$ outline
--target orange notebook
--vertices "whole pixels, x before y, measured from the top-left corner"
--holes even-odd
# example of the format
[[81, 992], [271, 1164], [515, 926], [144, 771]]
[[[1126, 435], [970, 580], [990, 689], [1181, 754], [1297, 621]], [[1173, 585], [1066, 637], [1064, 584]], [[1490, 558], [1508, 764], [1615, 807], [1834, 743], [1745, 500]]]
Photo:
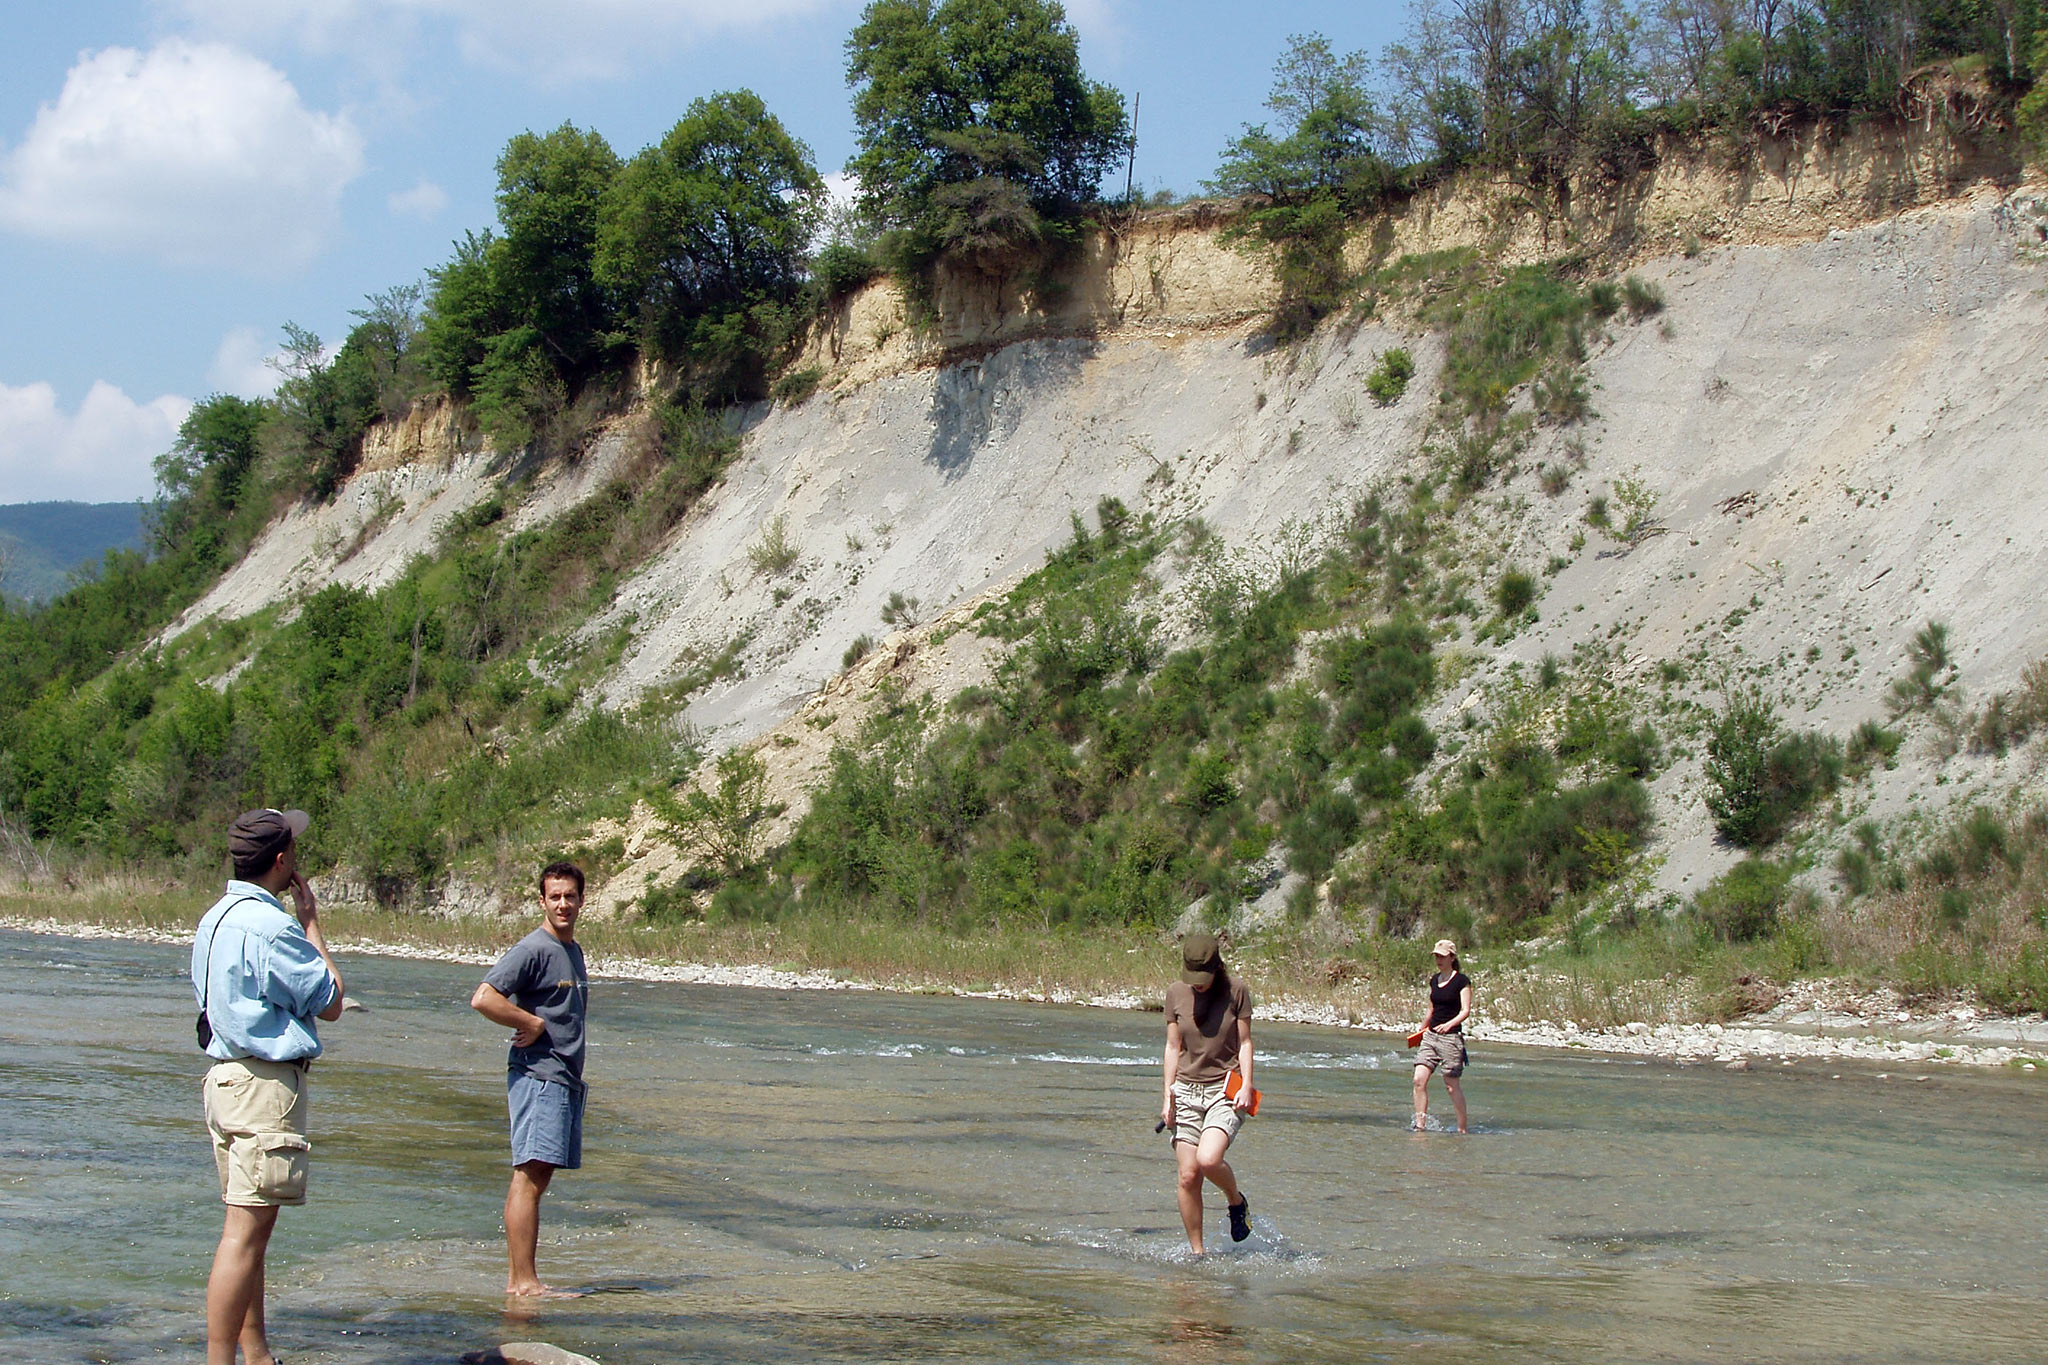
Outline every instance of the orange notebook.
[[[1234, 1070], [1226, 1074], [1225, 1093], [1227, 1099], [1235, 1100], [1243, 1084], [1241, 1074]], [[1248, 1116], [1255, 1116], [1259, 1110], [1262, 1094], [1256, 1087], [1251, 1090], [1251, 1100], [1245, 1111]]]

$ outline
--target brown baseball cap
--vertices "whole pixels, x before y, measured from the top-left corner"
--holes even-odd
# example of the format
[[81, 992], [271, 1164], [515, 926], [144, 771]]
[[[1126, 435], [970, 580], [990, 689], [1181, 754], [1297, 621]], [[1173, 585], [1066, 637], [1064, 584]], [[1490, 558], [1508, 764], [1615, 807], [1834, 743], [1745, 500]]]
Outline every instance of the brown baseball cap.
[[1183, 963], [1182, 980], [1199, 989], [1207, 989], [1213, 984], [1222, 967], [1218, 943], [1214, 934], [1204, 929], [1188, 932], [1182, 939]]
[[228, 839], [231, 855], [238, 862], [253, 862], [279, 853], [301, 836], [309, 826], [310, 818], [305, 811], [267, 808], [242, 813], [230, 826]]

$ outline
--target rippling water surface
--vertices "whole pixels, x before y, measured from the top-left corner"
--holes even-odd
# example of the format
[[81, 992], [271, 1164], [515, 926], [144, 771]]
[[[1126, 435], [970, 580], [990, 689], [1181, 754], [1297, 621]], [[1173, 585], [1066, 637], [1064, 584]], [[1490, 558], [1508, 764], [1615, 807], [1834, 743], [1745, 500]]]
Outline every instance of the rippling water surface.
[[[465, 1008], [477, 969], [375, 957], [346, 961], [351, 994], [369, 1008], [324, 1028], [330, 1054], [313, 1072], [314, 1202], [283, 1213], [271, 1257], [272, 1342], [293, 1363], [442, 1361], [502, 1340], [544, 1340], [612, 1362], [907, 1361], [1859, 1361], [2048, 1359], [2042, 1082], [2005, 1074], [1895, 1072], [1820, 1062], [1741, 1074], [1575, 1055], [1476, 1048], [1468, 1080], [1475, 1134], [1407, 1134], [1407, 1057], [1394, 1038], [1270, 1025], [1255, 1028], [1266, 1106], [1232, 1153], [1253, 1208], [1253, 1239], [1233, 1247], [1211, 1193], [1211, 1260], [1187, 1264], [1172, 1200], [1170, 1150], [1157, 1136], [1159, 1016], [866, 993], [793, 993], [605, 982], [594, 985], [586, 1168], [560, 1176], [544, 1208], [542, 1273], [596, 1293], [507, 1318], [498, 1214], [505, 1175], [502, 1033]], [[0, 1352], [11, 1361], [133, 1361], [197, 1357], [203, 1277], [220, 1221], [198, 1103], [183, 949], [0, 933]]]

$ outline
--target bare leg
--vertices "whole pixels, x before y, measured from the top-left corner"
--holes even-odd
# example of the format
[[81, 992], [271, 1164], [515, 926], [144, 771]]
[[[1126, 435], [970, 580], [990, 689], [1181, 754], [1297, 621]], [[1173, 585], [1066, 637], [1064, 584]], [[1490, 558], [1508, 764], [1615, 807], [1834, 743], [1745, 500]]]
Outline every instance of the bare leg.
[[278, 1212], [278, 1207], [228, 1205], [223, 1228], [209, 1277], [207, 1292], [207, 1365], [234, 1365], [238, 1344], [248, 1365], [270, 1365], [273, 1359], [265, 1338], [263, 1309], [265, 1257]]
[[1237, 1205], [1242, 1198], [1230, 1166], [1224, 1158], [1232, 1137], [1220, 1129], [1211, 1128], [1203, 1130], [1201, 1142], [1197, 1150], [1197, 1162], [1201, 1175], [1226, 1195], [1226, 1205]]
[[1202, 1174], [1196, 1145], [1177, 1140], [1174, 1146], [1178, 1169], [1177, 1200], [1190, 1249], [1195, 1256], [1204, 1255], [1202, 1196], [1201, 1190]]
[[274, 1365], [275, 1358], [268, 1347], [265, 1322], [265, 1293], [259, 1292], [252, 1298], [241, 1329], [239, 1341], [245, 1365]]
[[1426, 1127], [1428, 1101], [1427, 1085], [1433, 1069], [1428, 1066], [1419, 1064], [1414, 1067], [1413, 1082], [1413, 1103], [1414, 1117], [1411, 1125], [1414, 1130], [1421, 1131]]
[[1457, 1131], [1462, 1134], [1468, 1132], [1466, 1101], [1458, 1077], [1447, 1074], [1444, 1079], [1445, 1086], [1451, 1097], [1457, 1117]]
[[555, 1168], [546, 1162], [530, 1161], [514, 1167], [503, 1211], [508, 1248], [509, 1267], [507, 1292], [514, 1295], [543, 1296], [553, 1293], [537, 1276], [536, 1262], [540, 1201], [550, 1184]]

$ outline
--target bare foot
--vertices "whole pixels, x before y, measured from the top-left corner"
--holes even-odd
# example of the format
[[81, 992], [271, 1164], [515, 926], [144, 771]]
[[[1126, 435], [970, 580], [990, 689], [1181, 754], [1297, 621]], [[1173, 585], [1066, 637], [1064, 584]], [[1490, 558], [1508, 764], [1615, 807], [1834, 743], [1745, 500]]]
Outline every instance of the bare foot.
[[507, 1294], [511, 1297], [548, 1300], [581, 1298], [581, 1291], [556, 1289], [536, 1280], [527, 1284], [508, 1284]]

